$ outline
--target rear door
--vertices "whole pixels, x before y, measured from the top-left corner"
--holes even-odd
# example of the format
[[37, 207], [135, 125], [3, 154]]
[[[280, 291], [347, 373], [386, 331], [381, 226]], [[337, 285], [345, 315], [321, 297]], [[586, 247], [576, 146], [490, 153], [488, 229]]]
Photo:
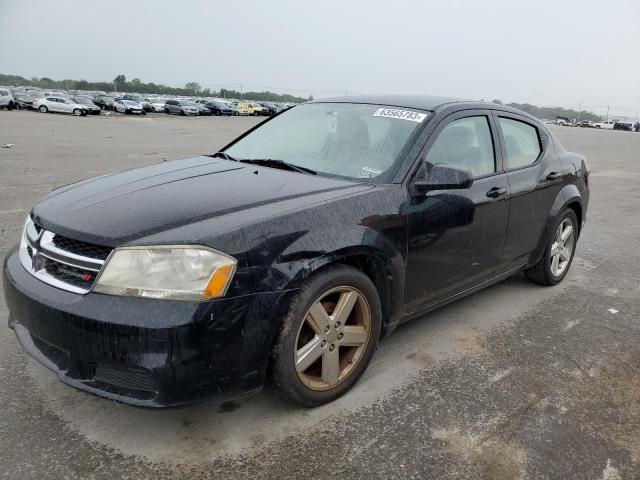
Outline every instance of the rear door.
[[408, 211], [408, 247], [405, 290], [405, 312], [411, 313], [444, 300], [493, 277], [500, 262], [507, 226], [509, 203], [508, 183], [502, 168], [496, 131], [491, 112], [486, 110], [469, 110], [452, 114], [441, 122], [429, 139], [413, 181], [428, 177], [432, 165], [442, 163], [459, 166], [470, 170], [474, 176], [472, 188], [464, 189], [430, 191], [425, 195], [412, 195]]
[[527, 117], [505, 112], [495, 111], [494, 116], [498, 129], [504, 164], [511, 192], [511, 198], [508, 229], [501, 264], [503, 270], [514, 268], [528, 262], [531, 253], [539, 243], [547, 222], [552, 205], [563, 185], [565, 172], [562, 165], [544, 128]]
[[59, 103], [59, 99], [55, 97], [49, 97], [51, 98], [47, 98], [47, 106], [49, 110], [55, 112], [59, 112], [63, 111], [61, 108], [61, 104]]

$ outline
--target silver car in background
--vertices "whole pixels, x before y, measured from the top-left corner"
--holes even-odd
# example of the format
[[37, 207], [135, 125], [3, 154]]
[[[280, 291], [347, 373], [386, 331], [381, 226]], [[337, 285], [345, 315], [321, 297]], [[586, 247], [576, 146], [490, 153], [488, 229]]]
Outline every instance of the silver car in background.
[[184, 100], [168, 99], [165, 104], [165, 113], [171, 114], [188, 115], [199, 115], [199, 109], [188, 101]]
[[58, 96], [47, 96], [42, 98], [35, 98], [33, 102], [33, 109], [36, 109], [43, 113], [53, 112], [64, 113], [69, 113], [77, 116], [86, 115], [88, 111], [87, 107], [81, 104], [75, 102], [70, 99]]
[[77, 103], [82, 105], [86, 107], [87, 112], [93, 115], [99, 115], [101, 111], [100, 107], [95, 104], [92, 100], [86, 97], [80, 96], [70, 98]]

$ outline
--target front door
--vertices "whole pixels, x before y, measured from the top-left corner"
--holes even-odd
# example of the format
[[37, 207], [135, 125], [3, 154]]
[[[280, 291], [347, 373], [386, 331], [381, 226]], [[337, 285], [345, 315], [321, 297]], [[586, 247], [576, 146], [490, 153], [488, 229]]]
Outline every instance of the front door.
[[428, 179], [433, 164], [450, 164], [468, 169], [474, 175], [474, 183], [469, 189], [438, 190], [419, 195], [412, 194], [408, 214], [408, 247], [405, 288], [405, 313], [415, 312], [479, 284], [493, 276], [500, 262], [505, 239], [509, 209], [509, 188], [507, 179], [498, 156], [497, 139], [493, 118], [488, 111], [466, 111], [450, 115], [436, 128], [425, 148], [426, 153], [421, 160], [413, 180]]

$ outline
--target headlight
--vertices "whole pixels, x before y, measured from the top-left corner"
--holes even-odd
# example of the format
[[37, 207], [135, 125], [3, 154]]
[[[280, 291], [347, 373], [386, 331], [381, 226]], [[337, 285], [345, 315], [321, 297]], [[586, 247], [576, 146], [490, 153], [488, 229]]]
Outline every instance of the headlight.
[[237, 261], [231, 257], [209, 248], [192, 246], [152, 246], [148, 247], [127, 247], [115, 249], [97, 279], [93, 290], [98, 293], [125, 296], [181, 300], [201, 300], [224, 296], [235, 272]]

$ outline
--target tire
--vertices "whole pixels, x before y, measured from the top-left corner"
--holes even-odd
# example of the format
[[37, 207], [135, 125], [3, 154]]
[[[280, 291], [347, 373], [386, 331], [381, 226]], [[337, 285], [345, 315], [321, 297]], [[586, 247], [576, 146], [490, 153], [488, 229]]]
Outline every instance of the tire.
[[180, 111], [180, 115], [182, 116], [186, 116], [186, 114], [184, 110], [182, 108]]
[[77, 109], [73, 109], [72, 114], [75, 116], [81, 116], [83, 114], [82, 110], [75, 108]]
[[[348, 391], [365, 371], [376, 349], [381, 327], [381, 304], [376, 287], [364, 273], [352, 267], [339, 265], [330, 267], [317, 273], [304, 282], [291, 299], [273, 350], [272, 381], [279, 394], [309, 407], [318, 406], [334, 400]], [[346, 316], [337, 314], [335, 308], [344, 301], [346, 305], [351, 304]], [[322, 312], [317, 322], [311, 311]], [[305, 354], [300, 355], [307, 346], [309, 351]], [[299, 363], [300, 368], [296, 368], [296, 357]]]
[[44, 105], [42, 105], [39, 107], [39, 111], [43, 113], [47, 113], [48, 111], [48, 107]]
[[[552, 229], [543, 255], [537, 264], [525, 271], [525, 276], [532, 282], [547, 286], [554, 286], [561, 282], [569, 271], [574, 256], [579, 234], [579, 229], [577, 217], [574, 211], [570, 209], [566, 209], [555, 223]], [[552, 251], [557, 249], [560, 227], [564, 233], [567, 225], [571, 225], [572, 233], [566, 237], [560, 248], [565, 248], [565, 255], [560, 254], [555, 264], [563, 269], [554, 268], [554, 257]]]

